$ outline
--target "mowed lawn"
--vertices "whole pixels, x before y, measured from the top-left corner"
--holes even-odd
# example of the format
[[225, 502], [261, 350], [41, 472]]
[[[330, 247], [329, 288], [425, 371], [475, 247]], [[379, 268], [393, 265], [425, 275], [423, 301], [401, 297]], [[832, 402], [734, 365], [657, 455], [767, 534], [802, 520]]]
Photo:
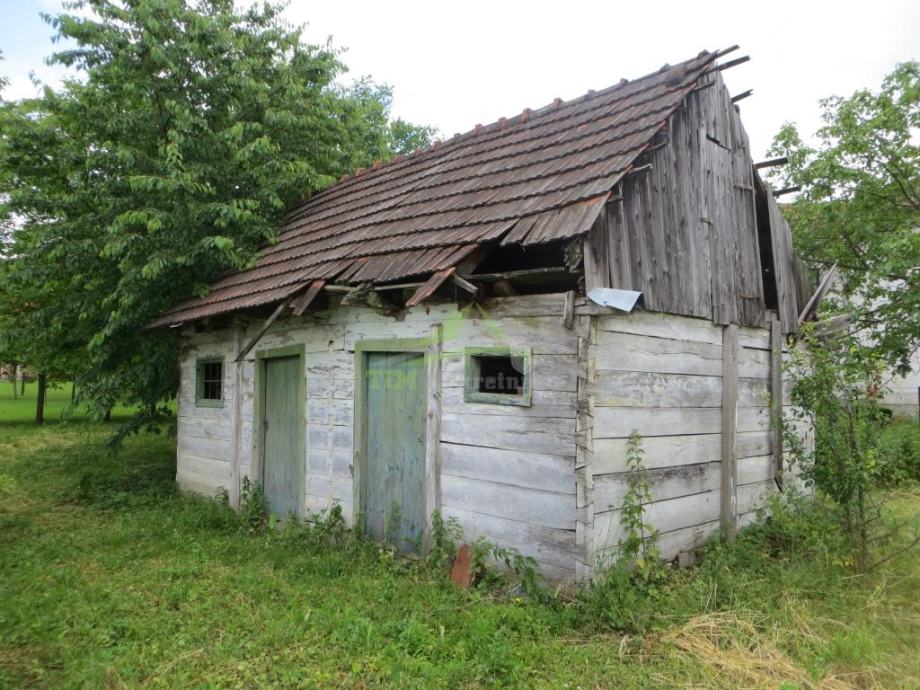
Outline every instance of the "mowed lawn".
[[[353, 539], [331, 541], [296, 531], [249, 535], [231, 512], [213, 502], [180, 496], [174, 489], [174, 438], [167, 435], [132, 436], [117, 457], [103, 445], [114, 427], [70, 418], [37, 429], [24, 420], [32, 415], [0, 409], [0, 687], [103, 688], [415, 687], [420, 688], [529, 687], [566, 688], [757, 687], [782, 688], [920, 688], [920, 565], [917, 552], [901, 555], [868, 576], [857, 576], [822, 558], [784, 559], [737, 550], [716, 564], [678, 574], [657, 595], [659, 612], [642, 634], [626, 634], [594, 623], [574, 599], [542, 605], [500, 588], [459, 592], [430, 570]], [[900, 490], [896, 507], [905, 518], [920, 515], [920, 491]]]

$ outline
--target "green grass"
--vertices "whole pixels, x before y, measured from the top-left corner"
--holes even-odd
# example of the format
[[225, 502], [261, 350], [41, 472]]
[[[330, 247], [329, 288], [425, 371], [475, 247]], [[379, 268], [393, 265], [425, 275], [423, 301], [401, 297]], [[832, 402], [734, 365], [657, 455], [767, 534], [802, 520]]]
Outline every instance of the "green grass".
[[[432, 572], [347, 536], [332, 544], [303, 530], [252, 536], [242, 532], [233, 513], [213, 502], [180, 496], [174, 491], [174, 437], [148, 435], [131, 437], [117, 458], [103, 450], [112, 426], [72, 422], [36, 428], [24, 423], [0, 423], [0, 687], [161, 687], [165, 688], [348, 687], [544, 687], [551, 688], [770, 687], [775, 688], [920, 687], [920, 564], [916, 553], [903, 554], [868, 576], [856, 576], [829, 557], [805, 556], [820, 534], [788, 534], [792, 550], [769, 553], [764, 544], [777, 538], [766, 530], [730, 549], [716, 549], [698, 569], [676, 573], [642, 605], [654, 612], [637, 635], [606, 628], [578, 600], [543, 605], [496, 590], [457, 591]], [[901, 490], [893, 507], [902, 517], [916, 519], [920, 511], [920, 491]]]
[[[37, 385], [36, 381], [26, 382], [24, 394], [21, 391], [21, 384], [17, 382], [14, 398], [14, 384], [7, 381], [0, 381], [0, 425], [12, 422], [31, 422], [35, 420]], [[71, 402], [72, 388], [71, 383], [60, 383], [47, 387], [45, 409], [45, 421], [52, 424], [64, 421], [86, 421], [88, 414], [86, 408], [79, 406], [72, 408]], [[132, 413], [132, 409], [119, 406], [113, 410], [113, 418], [124, 418]]]

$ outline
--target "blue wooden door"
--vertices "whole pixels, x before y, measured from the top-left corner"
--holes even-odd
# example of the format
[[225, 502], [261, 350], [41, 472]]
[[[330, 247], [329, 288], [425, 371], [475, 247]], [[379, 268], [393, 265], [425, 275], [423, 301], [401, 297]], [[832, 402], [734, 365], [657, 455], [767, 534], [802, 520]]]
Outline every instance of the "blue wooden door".
[[419, 551], [424, 518], [425, 450], [425, 356], [419, 353], [389, 353], [368, 353], [366, 365], [366, 466], [362, 483], [363, 508], [366, 534], [377, 540], [389, 542], [405, 553]]
[[284, 519], [291, 514], [300, 515], [302, 505], [304, 452], [301, 440], [304, 422], [300, 397], [301, 391], [300, 380], [304, 376], [301, 358], [297, 356], [272, 358], [263, 360], [264, 371], [263, 408], [263, 487], [270, 512]]

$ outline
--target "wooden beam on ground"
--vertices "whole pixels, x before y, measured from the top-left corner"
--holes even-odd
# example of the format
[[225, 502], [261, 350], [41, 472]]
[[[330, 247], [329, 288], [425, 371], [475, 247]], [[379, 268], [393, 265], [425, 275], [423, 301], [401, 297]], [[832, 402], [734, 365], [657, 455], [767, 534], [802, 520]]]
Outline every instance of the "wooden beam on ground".
[[788, 163], [788, 158], [784, 156], [775, 158], [769, 159], [756, 163], [753, 166], [755, 170], [760, 170], [766, 168], [784, 165]]
[[452, 267], [447, 269], [433, 273], [429, 279], [422, 285], [415, 292], [406, 303], [407, 308], [415, 306], [432, 295], [444, 282], [454, 274], [456, 268]]
[[734, 540], [737, 530], [737, 517], [736, 513], [737, 493], [736, 442], [737, 429], [738, 375], [737, 351], [738, 347], [738, 325], [730, 324], [723, 329], [722, 364], [721, 452], [720, 517], [723, 539], [730, 541]]
[[780, 320], [772, 320], [770, 326], [770, 370], [771, 424], [771, 440], [774, 463], [774, 480], [779, 490], [783, 491], [784, 473], [784, 446], [782, 429], [783, 423], [783, 390], [782, 371], [783, 337], [781, 324]]
[[326, 280], [314, 280], [303, 295], [292, 302], [291, 305], [292, 312], [294, 316], [301, 316], [325, 286]]
[[243, 348], [235, 359], [236, 363], [242, 361], [267, 331], [272, 324], [290, 304], [293, 299], [293, 294], [282, 301], [275, 310]]

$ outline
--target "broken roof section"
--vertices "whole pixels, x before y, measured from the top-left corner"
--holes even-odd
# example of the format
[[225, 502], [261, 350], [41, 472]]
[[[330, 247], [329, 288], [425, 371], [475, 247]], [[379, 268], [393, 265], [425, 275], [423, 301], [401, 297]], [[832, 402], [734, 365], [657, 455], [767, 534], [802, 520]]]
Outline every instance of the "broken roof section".
[[153, 322], [151, 326], [172, 325], [276, 302], [319, 280], [356, 284], [378, 284], [450, 270], [482, 245], [513, 244], [527, 246], [584, 235], [591, 228], [615, 184], [625, 175], [715, 59], [725, 54], [703, 52], [693, 59], [564, 103], [558, 99], [544, 108], [484, 126], [409, 156], [346, 178], [295, 207], [283, 222], [278, 243], [263, 250], [255, 268], [227, 275], [213, 284], [207, 296], [182, 303]]

